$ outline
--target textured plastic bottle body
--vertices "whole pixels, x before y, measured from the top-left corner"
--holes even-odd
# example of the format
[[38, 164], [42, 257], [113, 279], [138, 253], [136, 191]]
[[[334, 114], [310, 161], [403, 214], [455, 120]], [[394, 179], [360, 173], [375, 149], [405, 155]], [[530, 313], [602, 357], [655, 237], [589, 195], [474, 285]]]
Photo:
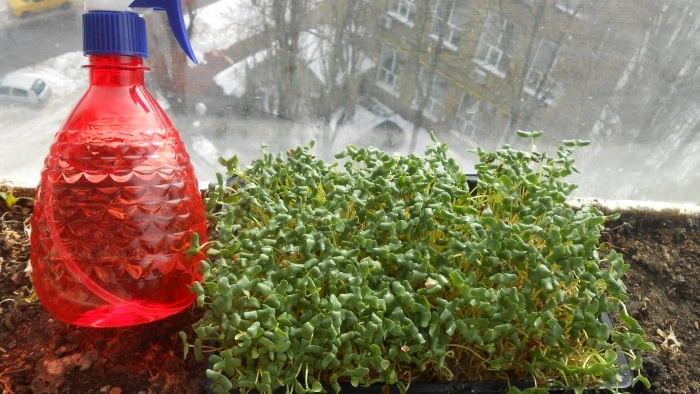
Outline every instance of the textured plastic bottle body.
[[197, 272], [202, 255], [186, 256], [194, 233], [199, 233], [200, 243], [206, 240], [206, 225], [203, 207], [192, 165], [179, 135], [164, 112], [144, 86], [142, 60], [138, 57], [110, 55], [90, 56], [90, 86], [56, 137], [45, 163], [37, 193], [32, 221], [32, 246], [31, 259], [35, 289], [43, 305], [59, 320], [77, 325], [99, 327], [117, 327], [151, 322], [180, 312], [193, 302], [194, 296], [189, 288], [199, 277]]

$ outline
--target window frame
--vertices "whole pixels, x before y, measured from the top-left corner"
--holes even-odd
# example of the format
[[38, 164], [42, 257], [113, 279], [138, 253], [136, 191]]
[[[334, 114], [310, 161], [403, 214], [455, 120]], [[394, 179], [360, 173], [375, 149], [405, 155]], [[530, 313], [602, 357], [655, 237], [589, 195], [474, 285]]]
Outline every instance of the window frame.
[[[538, 100], [551, 103], [552, 99], [547, 94], [552, 86], [556, 86], [556, 80], [551, 75], [553, 70], [557, 63], [559, 48], [559, 44], [548, 38], [545, 37], [541, 39], [531, 63], [523, 81], [523, 91], [527, 94], [534, 97]], [[547, 62], [546, 69], [538, 67], [539, 60]], [[543, 52], [543, 48], [546, 44], [551, 46], [549, 53]], [[551, 53], [552, 60], [548, 61], [542, 58], [549, 55]], [[536, 81], [531, 83], [533, 79], [533, 74], [536, 75]]]
[[12, 88], [11, 91], [11, 96], [15, 97], [24, 98], [28, 98], [29, 96], [29, 91], [24, 89], [16, 88]]
[[[401, 73], [402, 63], [399, 53], [392, 47], [385, 45], [381, 49], [379, 61], [377, 65], [377, 74], [375, 84], [391, 95], [398, 97], [400, 93], [400, 87], [399, 82], [401, 78]], [[391, 58], [391, 68], [386, 68], [385, 66], [387, 53]], [[387, 80], [391, 78], [391, 82]]]
[[[430, 36], [434, 40], [438, 42], [440, 25], [444, 23], [447, 25], [447, 35], [443, 39], [442, 43], [445, 48], [454, 51], [458, 50], [465, 29], [459, 26], [464, 26], [468, 20], [468, 16], [465, 12], [464, 21], [454, 21], [455, 17], [455, 7], [459, 5], [462, 6], [466, 6], [466, 3], [459, 3], [452, 0], [437, 0], [435, 6]], [[446, 18], [439, 12], [441, 5], [444, 6], [446, 2], [450, 7], [449, 12], [446, 13]], [[455, 43], [455, 35], [457, 38]]]
[[[477, 132], [483, 129], [478, 123], [476, 119], [480, 111], [482, 111], [482, 102], [471, 95], [467, 92], [463, 92], [461, 97], [459, 106], [455, 114], [455, 118], [452, 125], [451, 130], [453, 133], [459, 136], [465, 136], [469, 138], [473, 138]], [[465, 101], [468, 100], [474, 101], [472, 102], [469, 107], [465, 107]], [[471, 130], [466, 132], [465, 128], [467, 125], [471, 126]], [[468, 117], [464, 115], [468, 113]], [[474, 112], [469, 110], [474, 109]]]
[[386, 13], [393, 18], [411, 27], [415, 26], [415, 21], [417, 10], [416, 4], [414, 0], [390, 0], [389, 3], [388, 8]]
[[[434, 122], [439, 122], [445, 120], [446, 108], [445, 102], [450, 86], [449, 81], [445, 78], [434, 72], [432, 74], [432, 83], [429, 96], [422, 93], [427, 90], [429, 83], [426, 74], [427, 72], [425, 68], [421, 67], [418, 77], [418, 86], [414, 97], [413, 104], [414, 109], [418, 108], [422, 99], [427, 98], [426, 106], [423, 109], [423, 115]], [[434, 110], [439, 107], [439, 112]], [[435, 93], [441, 93], [438, 95]]]
[[[512, 22], [496, 12], [489, 11], [483, 27], [474, 58], [474, 61], [478, 66], [504, 80], [508, 74], [510, 63], [513, 57], [516, 33], [515, 34], [516, 25]], [[498, 34], [491, 37], [492, 33], [497, 27]]]

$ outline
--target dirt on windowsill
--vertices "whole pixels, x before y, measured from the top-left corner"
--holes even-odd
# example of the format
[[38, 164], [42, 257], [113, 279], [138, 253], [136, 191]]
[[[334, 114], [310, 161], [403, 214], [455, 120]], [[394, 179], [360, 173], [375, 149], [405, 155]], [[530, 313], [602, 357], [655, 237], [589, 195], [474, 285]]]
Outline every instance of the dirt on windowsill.
[[[201, 312], [193, 307], [176, 316], [150, 324], [120, 329], [95, 329], [72, 326], [57, 321], [44, 310], [31, 291], [31, 282], [25, 271], [29, 260], [29, 239], [26, 233], [31, 207], [33, 190], [14, 190], [14, 195], [22, 198], [11, 210], [0, 203], [0, 392], [4, 393], [203, 393], [206, 364], [197, 362], [191, 357], [182, 359], [182, 343], [177, 333], [197, 321]], [[700, 249], [700, 215], [666, 211], [662, 212], [625, 210], [618, 221], [608, 223], [602, 239], [624, 255], [625, 261], [631, 265], [625, 280], [630, 297], [627, 308], [645, 329], [648, 339], [656, 345], [656, 350], [645, 357], [644, 364], [645, 374], [653, 385], [649, 391], [637, 386], [631, 392], [663, 394], [700, 394]]]

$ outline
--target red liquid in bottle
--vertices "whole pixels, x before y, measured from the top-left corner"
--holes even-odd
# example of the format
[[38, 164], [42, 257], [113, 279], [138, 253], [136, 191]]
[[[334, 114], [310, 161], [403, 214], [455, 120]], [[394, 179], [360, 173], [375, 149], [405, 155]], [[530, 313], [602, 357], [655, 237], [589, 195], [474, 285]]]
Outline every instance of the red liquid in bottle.
[[32, 221], [31, 259], [35, 289], [43, 305], [59, 320], [77, 325], [97, 327], [117, 327], [151, 322], [180, 312], [193, 303], [194, 295], [188, 288], [200, 277], [197, 272], [202, 255], [186, 257], [193, 235], [197, 231], [201, 242], [205, 242], [206, 232], [205, 214], [193, 169], [181, 139], [164, 112], [144, 86], [144, 70], [140, 56], [92, 55], [90, 59], [90, 86], [56, 137], [45, 163], [37, 193]]

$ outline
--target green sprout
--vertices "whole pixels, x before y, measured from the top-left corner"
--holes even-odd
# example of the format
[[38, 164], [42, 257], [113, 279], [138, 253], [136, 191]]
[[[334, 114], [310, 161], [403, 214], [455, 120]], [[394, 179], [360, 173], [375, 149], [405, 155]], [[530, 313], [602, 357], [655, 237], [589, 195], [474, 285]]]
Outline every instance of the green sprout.
[[[567, 387], [580, 392], [589, 387], [603, 387], [615, 392], [620, 368], [615, 362], [619, 351], [626, 354], [639, 382], [649, 385], [641, 373], [641, 355], [652, 348], [638, 323], [627, 314], [623, 303], [628, 300], [622, 277], [628, 267], [619, 254], [600, 243], [601, 230], [609, 218], [590, 205], [575, 210], [566, 200], [575, 187], [562, 179], [574, 172], [572, 153], [584, 141], [564, 141], [553, 158], [534, 149], [537, 133], [519, 133], [534, 142], [529, 153], [506, 146], [491, 153], [477, 148], [477, 185], [471, 188], [466, 175], [441, 142], [429, 146], [423, 155], [391, 155], [373, 148], [348, 147], [330, 164], [311, 154], [312, 144], [275, 156], [266, 151], [248, 167], [240, 168], [237, 158], [222, 161], [227, 170], [208, 190], [206, 205], [216, 233], [206, 246], [202, 283], [195, 283], [198, 306], [206, 309], [203, 318], [193, 326], [194, 342], [182, 331], [185, 355], [192, 349], [199, 360], [208, 356], [211, 391], [271, 392], [279, 387], [299, 394], [341, 389], [341, 382], [360, 387], [375, 384], [397, 385], [402, 393], [415, 381], [529, 380], [535, 385], [521, 392], [534, 394], [550, 387]], [[617, 323], [609, 328], [597, 318], [604, 313], [615, 314]]]
[[18, 198], [14, 196], [12, 188], [4, 182], [0, 180], [0, 198], [7, 209], [12, 209], [18, 201]]

